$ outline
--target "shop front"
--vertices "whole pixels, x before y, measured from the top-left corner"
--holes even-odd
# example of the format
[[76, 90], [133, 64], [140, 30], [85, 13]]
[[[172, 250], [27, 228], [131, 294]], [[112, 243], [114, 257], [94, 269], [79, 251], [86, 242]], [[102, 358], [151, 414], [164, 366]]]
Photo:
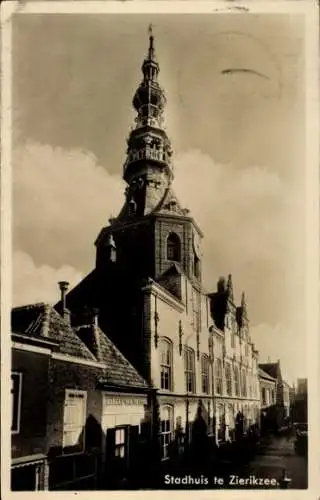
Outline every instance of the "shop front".
[[150, 423], [147, 408], [148, 401], [146, 395], [136, 394], [126, 394], [104, 393], [103, 396], [102, 419], [102, 426], [105, 443], [103, 447], [104, 457], [105, 481], [107, 486], [117, 488], [121, 484], [124, 488], [126, 484], [131, 484], [135, 475], [140, 468], [138, 463], [143, 456], [150, 441]]

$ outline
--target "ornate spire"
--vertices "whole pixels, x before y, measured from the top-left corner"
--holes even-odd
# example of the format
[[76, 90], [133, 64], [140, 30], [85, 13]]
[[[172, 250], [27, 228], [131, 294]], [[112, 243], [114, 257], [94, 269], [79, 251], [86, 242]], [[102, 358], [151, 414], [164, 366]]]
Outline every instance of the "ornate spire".
[[247, 307], [246, 303], [245, 294], [246, 293], [242, 292], [241, 300], [241, 304], [242, 312], [244, 318], [247, 318]]
[[148, 59], [150, 60], [154, 60], [155, 62], [155, 58], [154, 41], [153, 30], [153, 26], [151, 23], [148, 28], [149, 38], [149, 44]]
[[152, 25], [149, 25], [149, 45], [147, 55], [143, 62], [142, 67], [143, 78], [139, 86], [134, 95], [133, 102], [133, 106], [137, 112], [135, 120], [136, 124], [128, 139], [127, 158], [124, 167], [124, 179], [129, 185], [135, 179], [141, 176], [141, 172], [146, 170], [142, 168], [142, 164], [151, 165], [167, 172], [170, 180], [173, 178], [172, 172], [171, 159], [172, 152], [170, 142], [163, 127], [163, 113], [166, 102], [165, 94], [158, 82], [158, 75], [160, 70], [158, 62], [156, 61], [154, 37]]
[[230, 273], [228, 276], [227, 287], [227, 291], [229, 300], [233, 301], [234, 296], [233, 291], [232, 275]]

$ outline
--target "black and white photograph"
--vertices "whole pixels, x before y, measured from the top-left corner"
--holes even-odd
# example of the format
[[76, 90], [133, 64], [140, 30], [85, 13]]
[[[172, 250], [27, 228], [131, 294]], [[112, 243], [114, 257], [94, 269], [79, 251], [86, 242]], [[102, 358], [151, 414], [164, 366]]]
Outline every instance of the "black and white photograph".
[[2, 306], [2, 334], [9, 338], [5, 390], [11, 393], [2, 402], [2, 414], [9, 419], [2, 446], [8, 445], [8, 489], [17, 492], [165, 490], [309, 490], [310, 449], [317, 441], [310, 437], [311, 394], [318, 346], [316, 323], [309, 300], [319, 264], [309, 273], [308, 246], [318, 231], [317, 219], [312, 227], [308, 203], [318, 204], [309, 188], [318, 183], [308, 165], [312, 133], [320, 135], [308, 117], [313, 89], [308, 38], [313, 27], [304, 1], [300, 9], [288, 8], [280, 1], [276, 10], [258, 1], [261, 8], [229, 7], [234, 4], [209, 2], [202, 9], [128, 8], [78, 9], [67, 1], [61, 9], [46, 11], [43, 1], [19, 5], [2, 23], [10, 32], [11, 48], [1, 49], [10, 62], [10, 93], [6, 87], [3, 99], [10, 94], [10, 129], [2, 126], [9, 145], [4, 149], [3, 178], [11, 184], [9, 219], [2, 218], [2, 233], [8, 241], [9, 264], [5, 267], [6, 249], [0, 259], [11, 288], [7, 298], [8, 330], [4, 331], [6, 309]]

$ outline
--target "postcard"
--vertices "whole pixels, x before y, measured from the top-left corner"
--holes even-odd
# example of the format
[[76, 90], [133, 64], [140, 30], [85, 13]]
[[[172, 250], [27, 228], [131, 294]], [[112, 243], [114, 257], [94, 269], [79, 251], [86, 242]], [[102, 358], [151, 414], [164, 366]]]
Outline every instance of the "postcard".
[[319, 326], [319, 242], [318, 11], [313, 2], [94, 2], [32, 2], [9, 2], [2, 7], [2, 248], [1, 252], [2, 410], [2, 497], [33, 498], [33, 493], [83, 497], [173, 495], [263, 497], [318, 498], [319, 428], [318, 392]]

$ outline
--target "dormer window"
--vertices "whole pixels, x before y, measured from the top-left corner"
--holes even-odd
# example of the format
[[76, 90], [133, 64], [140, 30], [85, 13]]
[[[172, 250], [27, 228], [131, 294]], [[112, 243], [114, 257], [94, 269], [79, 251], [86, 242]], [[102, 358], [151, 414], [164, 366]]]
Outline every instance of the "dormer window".
[[173, 261], [180, 262], [181, 258], [181, 246], [180, 239], [177, 234], [173, 233], [170, 233], [167, 239], [167, 259], [171, 261]]

